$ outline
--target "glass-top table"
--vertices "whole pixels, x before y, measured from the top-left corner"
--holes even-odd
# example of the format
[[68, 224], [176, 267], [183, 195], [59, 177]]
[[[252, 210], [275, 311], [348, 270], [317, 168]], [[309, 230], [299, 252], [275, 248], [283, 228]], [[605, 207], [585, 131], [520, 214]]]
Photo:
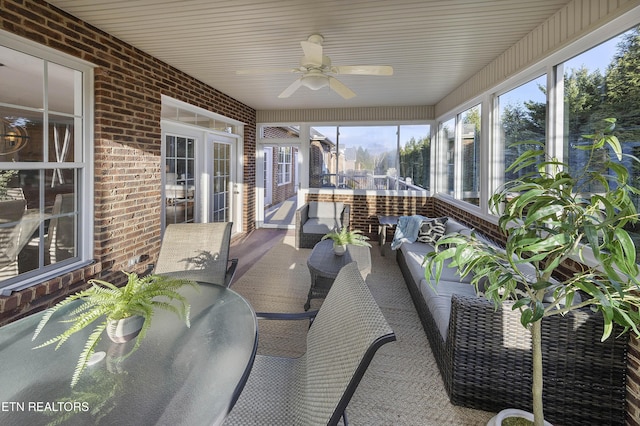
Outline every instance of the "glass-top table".
[[134, 341], [123, 344], [111, 343], [105, 332], [95, 351], [105, 353], [105, 357], [85, 370], [74, 388], [69, 386], [76, 363], [91, 327], [75, 334], [56, 351], [54, 345], [36, 349], [31, 348], [62, 332], [67, 325], [58, 321], [63, 315], [55, 314], [35, 342], [31, 340], [35, 329], [43, 314], [35, 314], [0, 328], [0, 425], [89, 425], [93, 424], [114, 425], [200, 425], [221, 424], [240, 394], [252, 367], [257, 345], [257, 325], [254, 311], [246, 300], [232, 290], [217, 285], [201, 284], [198, 290], [187, 286], [181, 290], [191, 304], [191, 327], [187, 328], [183, 321], [168, 311], [156, 310], [149, 331], [138, 349], [120, 363], [116, 361], [133, 346]]

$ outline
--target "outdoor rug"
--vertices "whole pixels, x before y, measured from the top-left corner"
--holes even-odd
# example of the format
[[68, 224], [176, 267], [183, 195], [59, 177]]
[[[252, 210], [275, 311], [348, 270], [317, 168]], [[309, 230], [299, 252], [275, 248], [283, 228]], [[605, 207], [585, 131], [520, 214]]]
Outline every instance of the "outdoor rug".
[[[371, 249], [372, 261], [372, 272], [367, 279], [368, 286], [397, 337], [397, 341], [382, 346], [376, 354], [347, 408], [349, 423], [353, 425], [410, 425], [431, 426], [454, 425], [485, 425], [494, 414], [452, 405], [449, 401], [433, 355], [398, 266], [395, 260], [395, 253], [386, 248], [385, 256], [381, 256], [379, 247], [374, 243]], [[281, 243], [277, 244], [232, 285], [232, 289], [244, 296], [257, 312], [301, 312], [310, 286], [310, 277], [306, 261], [312, 249], [295, 249], [293, 235], [286, 235]], [[308, 325], [306, 321], [259, 321], [259, 342], [258, 353], [263, 354], [287, 356], [298, 356], [305, 352], [305, 336]], [[313, 299], [311, 309], [318, 309], [323, 299]]]

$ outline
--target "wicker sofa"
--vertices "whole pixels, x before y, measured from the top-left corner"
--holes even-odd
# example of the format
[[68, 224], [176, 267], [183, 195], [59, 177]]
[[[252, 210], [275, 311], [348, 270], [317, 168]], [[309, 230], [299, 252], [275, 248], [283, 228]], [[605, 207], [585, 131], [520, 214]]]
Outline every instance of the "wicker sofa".
[[[397, 251], [397, 260], [433, 351], [448, 394], [453, 404], [495, 412], [505, 408], [521, 408], [531, 410], [531, 355], [529, 334], [519, 322], [519, 312], [509, 309], [495, 310], [493, 304], [476, 294], [469, 277], [460, 279], [453, 268], [446, 268], [436, 289], [427, 281], [422, 263], [425, 254], [434, 248], [429, 244], [415, 242], [402, 244]], [[602, 344], [602, 318], [588, 310], [573, 311], [564, 317], [548, 317], [543, 322], [543, 350], [545, 418], [554, 424], [565, 425], [588, 425], [625, 424], [625, 402], [627, 338], [609, 339]], [[447, 232], [463, 231], [466, 227], [450, 218], [446, 224]]]
[[295, 221], [295, 248], [313, 248], [321, 239], [326, 234], [331, 231], [344, 227], [348, 228], [350, 221], [350, 205], [339, 202], [309, 201], [296, 210]]

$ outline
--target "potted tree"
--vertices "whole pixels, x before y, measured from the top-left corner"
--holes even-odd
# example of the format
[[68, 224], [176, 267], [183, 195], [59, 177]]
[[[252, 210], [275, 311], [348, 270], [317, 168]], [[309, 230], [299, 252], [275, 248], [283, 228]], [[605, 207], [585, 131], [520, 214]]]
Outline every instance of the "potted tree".
[[[635, 244], [624, 226], [639, 219], [630, 195], [639, 193], [630, 183], [630, 173], [621, 162], [624, 156], [621, 145], [612, 133], [616, 119], [607, 119], [603, 130], [584, 136], [590, 143], [575, 148], [587, 151], [587, 161], [580, 171], [572, 176], [567, 165], [553, 159], [538, 165], [537, 170], [517, 180], [505, 183], [490, 199], [491, 210], [500, 215], [498, 225], [506, 236], [506, 248], [498, 249], [475, 235], [448, 234], [437, 242], [435, 251], [427, 255], [425, 262], [427, 280], [439, 281], [445, 260], [451, 259], [450, 267], [455, 267], [461, 276], [473, 273], [471, 284], [499, 309], [505, 301], [513, 301], [513, 309], [520, 310], [520, 323], [531, 332], [533, 369], [532, 402], [535, 426], [544, 425], [541, 322], [544, 318], [587, 307], [601, 312], [604, 323], [602, 340], [609, 339], [614, 322], [639, 336], [640, 308], [638, 273]], [[585, 267], [565, 280], [554, 280], [554, 274], [563, 261], [571, 257], [579, 259]], [[537, 159], [545, 153], [541, 145], [540, 149], [524, 152], [508, 169], [517, 171], [536, 164]], [[520, 271], [523, 264], [534, 265], [535, 276]], [[587, 260], [586, 253], [591, 253], [593, 259]], [[595, 185], [598, 192], [587, 190]], [[615, 153], [615, 160], [609, 155]]]
[[[141, 277], [134, 273], [125, 273], [128, 279], [126, 285], [118, 287], [111, 283], [95, 279], [89, 281], [92, 287], [69, 296], [45, 312], [34, 333], [32, 340], [35, 340], [54, 313], [77, 301], [82, 302], [76, 306], [72, 306], [68, 314], [70, 318], [63, 321], [71, 324], [63, 333], [35, 347], [34, 350], [57, 342], [56, 350], [73, 334], [98, 321], [88, 338], [78, 361], [72, 377], [71, 386], [75, 385], [94, 352], [103, 332], [107, 330], [109, 336], [115, 343], [122, 343], [136, 338], [136, 342], [129, 354], [136, 350], [150, 327], [154, 309], [159, 308], [173, 312], [189, 326], [189, 316], [190, 306], [185, 297], [176, 290], [186, 285], [197, 288], [196, 282], [157, 275]], [[176, 300], [179, 304], [171, 304]]]
[[334, 253], [339, 256], [343, 255], [345, 253], [347, 244], [370, 247], [372, 246], [367, 242], [368, 237], [362, 234], [362, 232], [358, 230], [349, 231], [345, 226], [338, 231], [333, 231], [326, 234], [322, 237], [322, 240], [329, 239], [333, 240], [333, 245]]

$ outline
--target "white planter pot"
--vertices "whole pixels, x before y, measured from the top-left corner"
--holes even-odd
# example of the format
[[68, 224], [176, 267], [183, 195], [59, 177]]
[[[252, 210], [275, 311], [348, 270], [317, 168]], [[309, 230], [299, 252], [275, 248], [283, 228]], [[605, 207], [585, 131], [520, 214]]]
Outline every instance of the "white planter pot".
[[124, 343], [135, 338], [139, 333], [144, 323], [144, 317], [140, 316], [133, 316], [117, 320], [109, 320], [106, 328], [109, 338], [116, 343]]
[[333, 247], [334, 253], [338, 256], [342, 256], [346, 251], [346, 245], [335, 245], [334, 243]]
[[[501, 411], [492, 418], [491, 418], [487, 424], [487, 426], [501, 426], [502, 422], [505, 418], [514, 417], [520, 417], [524, 418], [533, 422], [535, 416], [531, 413], [523, 410], [517, 409], [506, 409]], [[544, 425], [547, 426], [554, 426], [550, 423], [545, 420]]]

